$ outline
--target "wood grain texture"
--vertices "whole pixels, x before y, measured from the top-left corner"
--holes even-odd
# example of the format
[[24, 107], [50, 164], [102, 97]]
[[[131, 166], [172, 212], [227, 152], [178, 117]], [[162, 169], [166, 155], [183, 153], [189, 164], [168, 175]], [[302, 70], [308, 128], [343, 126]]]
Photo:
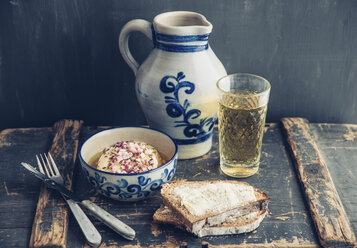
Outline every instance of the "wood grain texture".
[[46, 151], [48, 149], [52, 135], [51, 134], [51, 128], [24, 128], [20, 129], [11, 129], [3, 130], [0, 134], [0, 247], [28, 247], [34, 217], [41, 183], [24, 169], [19, 162], [28, 162], [32, 164], [35, 162], [34, 154]]
[[[177, 10], [188, 10], [202, 13], [214, 26], [209, 40], [210, 46], [229, 72], [250, 72], [267, 78], [272, 84], [272, 88], [267, 117], [267, 122], [278, 122], [283, 116], [303, 116], [314, 122], [357, 123], [357, 96], [357, 45], [357, 5], [355, 0], [270, 0], [226, 0], [222, 1], [212, 0], [108, 0], [104, 1], [82, 0], [65, 1], [61, 0], [1, 0], [0, 5], [0, 112], [1, 116], [0, 129], [6, 128], [38, 126], [50, 126], [56, 121], [67, 116], [86, 120], [89, 125], [138, 125], [147, 123], [135, 95], [135, 76], [121, 56], [117, 44], [119, 32], [128, 20], [140, 18], [150, 21], [159, 13]], [[134, 33], [129, 41], [135, 59], [142, 63], [154, 45], [140, 34]], [[86, 101], [77, 99], [92, 99]]]
[[[318, 247], [318, 239], [311, 219], [308, 210], [305, 205], [303, 193], [300, 188], [299, 182], [295, 172], [294, 166], [285, 147], [285, 142], [279, 124], [267, 124], [264, 135], [260, 168], [257, 174], [249, 178], [239, 180], [246, 182], [263, 191], [271, 198], [269, 206], [269, 213], [263, 221], [258, 229], [251, 233], [235, 235], [213, 236], [198, 238], [192, 234], [169, 225], [161, 225], [153, 223], [152, 216], [162, 203], [160, 194], [139, 202], [120, 202], [109, 199], [99, 194], [87, 181], [80, 169], [80, 165], [76, 162], [76, 171], [74, 179], [77, 182], [74, 189], [76, 193], [93, 201], [132, 227], [137, 233], [135, 240], [131, 241], [125, 240], [101, 223], [94, 223], [102, 235], [103, 241], [101, 247], [105, 248], [124, 247], [132, 248], [147, 247], [177, 247], [186, 245], [190, 248], [200, 248], [204, 245], [210, 247], [300, 247]], [[238, 180], [227, 176], [222, 173], [219, 168], [218, 136], [217, 127], [214, 128], [212, 149], [205, 155], [198, 158], [178, 161], [176, 172], [174, 176], [175, 180], [183, 179], [200, 181], [205, 180]], [[79, 235], [75, 235], [78, 228], [70, 226], [68, 241], [68, 248], [80, 247], [85, 243]], [[81, 142], [91, 135], [103, 129], [92, 127], [82, 127]]]
[[[269, 207], [269, 214], [257, 230], [248, 234], [198, 238], [186, 232], [167, 225], [157, 225], [152, 223], [152, 215], [162, 202], [160, 195], [136, 203], [123, 203], [109, 199], [98, 194], [86, 180], [81, 172], [80, 166], [77, 160], [73, 177], [74, 191], [83, 197], [87, 197], [134, 228], [137, 232], [137, 238], [132, 241], [125, 240], [103, 224], [94, 220], [95, 225], [103, 236], [103, 243], [101, 247], [177, 247], [202, 248], [202, 244], [211, 247], [302, 247], [315, 247], [319, 246], [317, 235], [305, 201], [304, 192], [301, 188], [298, 177], [280, 126], [276, 124], [268, 124], [264, 135], [260, 171], [252, 177], [243, 180], [264, 191], [272, 198]], [[3, 130], [0, 135], [0, 247], [12, 248], [28, 246], [41, 183], [21, 167], [20, 162], [25, 161], [35, 165], [35, 154], [46, 152], [51, 146], [53, 139], [52, 128], [31, 128], [29, 129], [13, 129]], [[348, 215], [352, 217], [351, 222], [357, 223], [357, 201], [355, 181], [357, 169], [355, 161], [357, 160], [357, 125], [325, 124], [308, 124], [318, 141], [318, 148], [324, 150], [323, 157], [331, 173], [332, 177]], [[215, 127], [212, 150], [207, 154], [199, 158], [187, 160], [180, 160], [175, 175], [175, 179], [201, 180], [212, 179], [227, 179], [236, 180], [223, 175], [219, 170], [219, 159], [217, 131]], [[82, 234], [74, 218], [69, 218], [67, 237], [67, 248], [88, 247]], [[101, 128], [81, 126], [81, 143], [90, 135], [102, 130]], [[346, 174], [340, 169], [342, 164], [345, 170]]]
[[306, 119], [298, 118], [283, 118], [281, 121], [286, 133], [288, 143], [290, 146], [297, 172], [304, 190], [307, 203], [308, 203], [321, 245], [325, 247], [354, 247], [357, 245], [355, 236], [350, 226], [349, 220], [346, 214], [327, 167], [321, 156], [317, 145], [311, 134], [309, 123]]
[[[68, 218], [69, 214], [66, 204], [62, 198], [58, 193], [51, 190], [42, 185], [40, 193], [35, 216], [33, 224], [29, 247], [58, 247], [65, 248], [67, 240]], [[74, 164], [76, 157], [78, 146], [78, 138], [80, 133], [80, 129], [82, 125], [82, 121], [62, 120], [54, 124], [53, 129], [54, 136], [51, 147], [49, 151], [55, 160], [59, 170], [64, 179], [66, 188], [70, 189], [72, 184], [72, 179]]]
[[357, 233], [357, 183], [357, 134], [357, 124], [326, 124], [316, 123], [309, 125], [321, 153], [321, 155], [326, 163], [342, 202], [345, 210], [349, 218], [350, 223], [356, 236]]

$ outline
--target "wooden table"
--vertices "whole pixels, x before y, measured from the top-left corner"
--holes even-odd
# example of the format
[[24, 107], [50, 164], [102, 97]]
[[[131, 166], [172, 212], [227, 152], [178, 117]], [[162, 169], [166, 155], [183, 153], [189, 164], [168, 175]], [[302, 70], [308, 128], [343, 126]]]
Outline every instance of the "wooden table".
[[[285, 118], [279, 123], [267, 124], [263, 142], [260, 170], [256, 175], [243, 180], [267, 193], [271, 199], [269, 206], [269, 213], [258, 229], [248, 234], [198, 238], [186, 232], [167, 225], [157, 225], [152, 222], [152, 215], [162, 202], [159, 194], [147, 200], [134, 203], [123, 203], [108, 199], [96, 193], [83, 176], [76, 158], [79, 145], [88, 136], [105, 128], [83, 126], [81, 121], [64, 120], [60, 121], [50, 128], [7, 129], [0, 132], [0, 247], [42, 247], [87, 247], [84, 238], [73, 217], [68, 211], [64, 202], [57, 193], [43, 187], [42, 183], [23, 169], [19, 162], [26, 161], [35, 165], [35, 155], [51, 150], [67, 179], [67, 186], [72, 188], [75, 192], [90, 199], [134, 228], [138, 234], [134, 241], [127, 241], [99, 222], [92, 219], [103, 237], [102, 247], [285, 247], [317, 247], [321, 245], [327, 247], [356, 247], [357, 217], [357, 125], [337, 124], [312, 124], [304, 119], [296, 118]], [[217, 130], [215, 129], [213, 147], [209, 153], [199, 158], [179, 161], [174, 179], [202, 180], [211, 179], [221, 179], [236, 180], [223, 175], [219, 169], [219, 156], [217, 148]]]

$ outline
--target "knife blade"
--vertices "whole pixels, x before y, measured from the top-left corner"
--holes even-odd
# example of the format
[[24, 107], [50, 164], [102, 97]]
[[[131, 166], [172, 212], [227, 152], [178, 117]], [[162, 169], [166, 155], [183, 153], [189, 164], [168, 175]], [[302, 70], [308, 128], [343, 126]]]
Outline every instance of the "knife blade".
[[44, 174], [40, 172], [35, 168], [29, 164], [24, 162], [22, 162], [21, 165], [22, 165], [27, 169], [34, 175], [38, 178], [42, 180], [48, 187], [56, 190], [63, 194], [65, 197], [71, 199], [76, 202], [79, 203], [81, 202], [80, 198], [78, 197], [72, 192], [65, 187], [57, 183], [48, 177]]
[[120, 235], [125, 238], [132, 241], [135, 237], [135, 231], [130, 227], [97, 205], [88, 200], [82, 200], [76, 195], [65, 187], [57, 183], [39, 171], [28, 163], [23, 162], [20, 164], [35, 176], [44, 182], [48, 187], [56, 190], [63, 194], [66, 197], [86, 207], [88, 211], [98, 219], [108, 226]]

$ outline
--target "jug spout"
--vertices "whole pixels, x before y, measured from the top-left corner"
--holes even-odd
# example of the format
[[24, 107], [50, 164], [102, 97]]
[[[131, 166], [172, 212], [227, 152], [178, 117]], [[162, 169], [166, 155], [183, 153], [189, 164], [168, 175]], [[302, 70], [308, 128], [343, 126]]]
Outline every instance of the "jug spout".
[[154, 18], [153, 23], [154, 28], [156, 32], [164, 34], [175, 35], [202, 35], [211, 33], [212, 29], [212, 24], [202, 15], [198, 13], [186, 11], [176, 11], [170, 12], [160, 14]]

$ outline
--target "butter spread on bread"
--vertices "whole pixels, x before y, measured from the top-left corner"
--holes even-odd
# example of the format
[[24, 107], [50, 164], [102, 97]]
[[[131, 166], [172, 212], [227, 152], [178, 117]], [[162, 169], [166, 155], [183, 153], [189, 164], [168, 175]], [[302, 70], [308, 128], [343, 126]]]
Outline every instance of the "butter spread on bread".
[[250, 185], [242, 184], [234, 184], [223, 182], [218, 182], [214, 184], [204, 184], [188, 185], [184, 184], [174, 189], [174, 192], [181, 201], [181, 205], [187, 209], [190, 214], [197, 216], [201, 216], [205, 215], [210, 212], [214, 214], [226, 211], [251, 201], [256, 201], [256, 197], [254, 193], [254, 189]]

